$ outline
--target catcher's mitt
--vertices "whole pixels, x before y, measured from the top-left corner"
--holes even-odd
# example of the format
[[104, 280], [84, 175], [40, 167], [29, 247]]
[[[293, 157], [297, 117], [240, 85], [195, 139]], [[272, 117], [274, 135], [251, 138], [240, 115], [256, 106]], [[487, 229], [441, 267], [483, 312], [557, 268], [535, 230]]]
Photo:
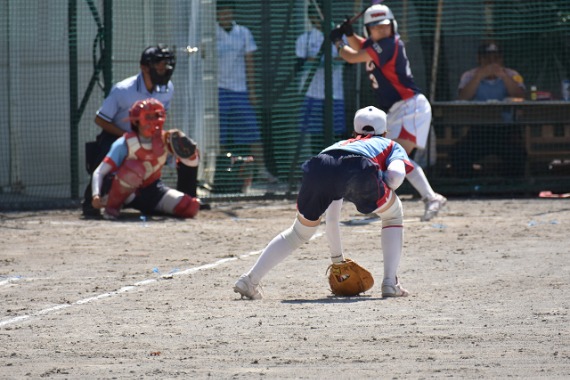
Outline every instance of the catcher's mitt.
[[332, 293], [338, 296], [355, 296], [370, 289], [374, 284], [374, 280], [370, 272], [352, 260], [347, 258], [342, 263], [333, 263], [328, 267], [327, 272], [329, 275], [329, 283]]
[[174, 154], [177, 158], [184, 159], [189, 159], [196, 153], [197, 143], [187, 136], [181, 131], [176, 129], [166, 131], [166, 143], [168, 147], [170, 152]]

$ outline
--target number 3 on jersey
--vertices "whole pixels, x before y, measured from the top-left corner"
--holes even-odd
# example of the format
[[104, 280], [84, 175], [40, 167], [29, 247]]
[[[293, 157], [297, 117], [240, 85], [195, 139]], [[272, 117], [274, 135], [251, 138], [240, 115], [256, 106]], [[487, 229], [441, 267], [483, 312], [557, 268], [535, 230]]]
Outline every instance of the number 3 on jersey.
[[375, 69], [375, 65], [373, 61], [368, 61], [366, 64], [366, 70], [368, 73], [369, 79], [371, 83], [372, 88], [374, 89], [378, 89], [379, 87], [379, 85], [373, 73], [374, 69]]

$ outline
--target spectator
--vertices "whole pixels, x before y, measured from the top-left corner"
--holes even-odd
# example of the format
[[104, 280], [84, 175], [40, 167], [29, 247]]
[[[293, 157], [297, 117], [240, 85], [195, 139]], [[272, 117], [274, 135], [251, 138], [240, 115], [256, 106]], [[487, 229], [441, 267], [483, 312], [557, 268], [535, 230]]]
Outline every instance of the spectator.
[[503, 100], [508, 97], [517, 98], [525, 98], [525, 88], [522, 76], [519, 73], [512, 69], [504, 67], [502, 52], [498, 44], [492, 40], [481, 44], [478, 49], [477, 57], [479, 66], [469, 70], [462, 74], [458, 88], [458, 99], [463, 100], [483, 101], [494, 100]]
[[[388, 132], [387, 137], [401, 144], [409, 156], [416, 148], [421, 149], [425, 148], [431, 124], [431, 106], [414, 82], [404, 44], [397, 32], [397, 23], [391, 10], [386, 5], [376, 4], [368, 8], [364, 14], [364, 23], [369, 37], [366, 39], [354, 33], [350, 20], [346, 20], [343, 24], [331, 31], [330, 38], [337, 47], [340, 56], [349, 63], [366, 63], [367, 74], [371, 82], [372, 89], [377, 99], [379, 108], [387, 113]], [[414, 169], [408, 172], [406, 178], [418, 192], [425, 204], [425, 211], [422, 220], [427, 221], [435, 217], [448, 200], [433, 190], [420, 165], [411, 160]], [[341, 37], [345, 34], [350, 45], [345, 44]]]
[[[319, 60], [319, 53], [325, 37], [322, 32], [322, 21], [317, 9], [313, 6], [308, 7], [308, 16], [311, 23], [311, 29], [303, 33], [297, 38], [295, 48], [297, 58], [303, 63], [303, 72], [300, 85], [301, 89], [307, 86], [306, 81], [310, 72], [314, 72], [311, 82], [307, 89], [301, 111], [301, 126], [304, 140], [310, 148], [310, 156], [318, 153], [323, 147], [324, 142], [323, 138], [325, 91], [325, 84], [324, 55]], [[333, 64], [332, 80], [333, 86], [333, 128], [336, 139], [343, 138], [346, 132], [345, 121], [345, 109], [343, 89], [343, 72], [344, 60], [339, 57], [335, 46], [331, 45]], [[311, 70], [312, 65], [318, 65], [316, 71]]]
[[[218, 59], [218, 84], [220, 140], [222, 147], [235, 154], [245, 155], [249, 154], [253, 155], [258, 177], [269, 182], [277, 182], [276, 178], [266, 168], [260, 129], [258, 124], [254, 107], [257, 103], [254, 73], [254, 53], [258, 48], [249, 29], [236, 23], [234, 19], [234, 2], [218, 2], [217, 9], [217, 15], [218, 25], [216, 34]], [[246, 179], [243, 190], [246, 192], [251, 179]]]
[[[512, 125], [514, 116], [511, 109], [507, 107], [502, 115], [504, 123], [499, 126], [479, 125], [472, 125], [464, 136], [456, 145], [450, 153], [451, 165], [451, 174], [456, 177], [490, 176], [515, 177], [524, 175], [526, 158], [526, 151], [523, 145], [520, 127]], [[462, 74], [458, 87], [458, 99], [473, 101], [502, 101], [508, 98], [525, 98], [525, 86], [522, 76], [515, 70], [504, 67], [502, 50], [496, 41], [484, 41], [478, 48], [477, 57], [479, 66], [469, 70]]]
[[[159, 100], [168, 112], [175, 87], [170, 79], [174, 71], [176, 62], [175, 52], [165, 45], [161, 44], [156, 46], [149, 46], [142, 52], [140, 60], [140, 72], [136, 75], [125, 79], [114, 85], [109, 94], [104, 100], [95, 117], [95, 122], [102, 130], [97, 137], [94, 152], [86, 151], [86, 157], [89, 174], [93, 172], [106, 155], [113, 143], [126, 132], [132, 131], [128, 116], [129, 110], [136, 101], [151, 98]], [[177, 189], [191, 196], [196, 198], [198, 167], [189, 167], [177, 161], [177, 170], [178, 174]], [[82, 208], [84, 217], [100, 217], [100, 210], [92, 207], [92, 185], [91, 180], [85, 190]]]
[[114, 221], [119, 218], [121, 208], [130, 207], [137, 209], [145, 214], [161, 213], [186, 218], [193, 218], [198, 212], [200, 204], [196, 198], [170, 188], [163, 184], [160, 178], [162, 168], [166, 162], [168, 155], [175, 152], [168, 134], [177, 132], [178, 140], [185, 139], [184, 145], [190, 157], [185, 159], [185, 163], [191, 166], [197, 166], [198, 157], [195, 143], [176, 130], [166, 132], [162, 130], [166, 117], [166, 111], [161, 102], [152, 98], [136, 101], [130, 109], [128, 119], [132, 129], [113, 143], [108, 154], [93, 173], [92, 188], [92, 206], [96, 209], [104, 208], [103, 218]]

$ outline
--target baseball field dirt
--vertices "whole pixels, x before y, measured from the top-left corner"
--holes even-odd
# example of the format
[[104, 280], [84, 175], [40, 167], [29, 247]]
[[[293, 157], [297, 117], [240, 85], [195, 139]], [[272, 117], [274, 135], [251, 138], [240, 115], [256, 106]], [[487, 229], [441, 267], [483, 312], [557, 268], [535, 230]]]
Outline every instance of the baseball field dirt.
[[411, 294], [408, 298], [382, 299], [379, 284], [382, 278], [381, 221], [372, 215], [359, 215], [352, 204], [344, 204], [341, 229], [346, 255], [371, 270], [378, 284], [362, 296], [346, 298], [332, 297], [325, 274], [330, 261], [323, 225], [312, 239], [274, 269], [263, 281], [265, 299], [258, 301], [241, 300], [232, 288], [235, 280], [252, 266], [262, 249], [276, 234], [293, 224], [296, 203], [289, 201], [218, 203], [191, 221], [157, 216], [142, 220], [137, 212], [129, 212], [119, 221], [83, 220], [78, 210], [1, 213], [0, 218], [0, 379], [131, 379], [136, 378], [295, 379], [521, 378], [570, 379], [570, 199], [450, 199], [445, 209], [431, 222], [419, 222], [424, 206], [418, 199], [402, 199], [405, 213], [405, 244], [398, 277]]

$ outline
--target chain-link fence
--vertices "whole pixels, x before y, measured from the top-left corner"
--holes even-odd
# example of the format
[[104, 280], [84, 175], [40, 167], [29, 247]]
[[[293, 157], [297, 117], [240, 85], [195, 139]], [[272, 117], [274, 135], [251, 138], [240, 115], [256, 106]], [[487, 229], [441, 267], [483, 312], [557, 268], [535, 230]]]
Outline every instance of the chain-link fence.
[[[351, 136], [353, 112], [366, 105], [375, 104], [364, 65], [350, 65], [336, 57], [336, 49], [320, 43], [333, 25], [362, 11], [370, 1], [233, 1], [233, 27], [247, 28], [252, 40], [241, 45], [228, 38], [232, 27], [219, 25], [216, 1], [150, 0], [0, 0], [0, 71], [4, 84], [0, 93], [0, 106], [5, 116], [0, 124], [0, 206], [1, 210], [77, 206], [89, 179], [85, 167], [85, 143], [94, 139], [101, 129], [92, 121], [111, 85], [139, 73], [139, 57], [144, 48], [161, 42], [177, 48], [177, 62], [173, 78], [174, 94], [166, 126], [181, 129], [197, 141], [202, 155], [199, 195], [203, 198], [293, 196], [297, 190], [302, 161], [336, 139]], [[443, 193], [534, 193], [542, 189], [557, 191], [570, 188], [570, 105], [562, 90], [562, 82], [570, 77], [570, 2], [564, 1], [495, 0], [491, 1], [400, 0], [383, 2], [393, 10], [416, 83], [433, 104], [433, 132], [428, 150], [417, 152], [415, 158], [423, 165], [434, 188]], [[478, 49], [483, 40], [491, 40], [499, 47], [505, 66], [517, 72], [516, 80], [526, 88], [522, 96], [492, 101], [459, 100], [462, 74], [478, 66]], [[253, 105], [250, 112], [243, 102], [229, 108], [231, 92], [248, 92], [245, 99]], [[167, 184], [175, 183], [175, 170], [167, 166], [162, 173]], [[228, 125], [242, 129], [242, 134], [227, 135]], [[363, 18], [355, 21], [355, 32], [363, 34]], [[404, 185], [402, 192], [414, 190]]]

